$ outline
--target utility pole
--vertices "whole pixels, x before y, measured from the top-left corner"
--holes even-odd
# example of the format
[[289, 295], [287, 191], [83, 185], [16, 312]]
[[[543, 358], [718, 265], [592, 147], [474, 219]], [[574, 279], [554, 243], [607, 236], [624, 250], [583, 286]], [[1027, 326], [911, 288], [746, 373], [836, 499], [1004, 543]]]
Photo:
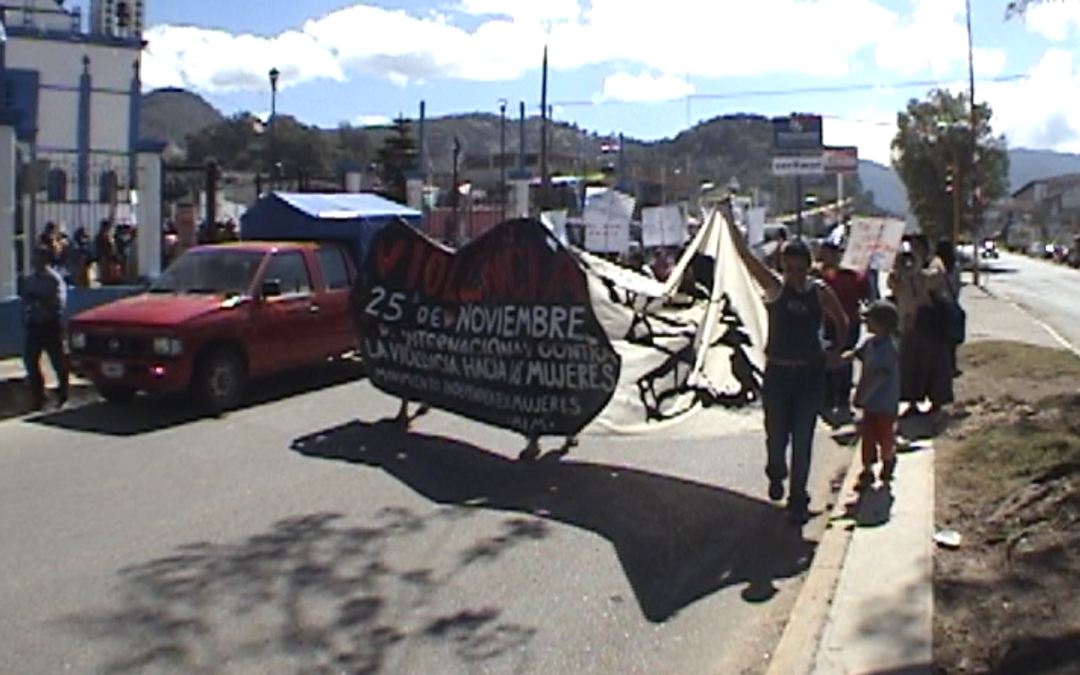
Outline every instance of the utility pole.
[[507, 109], [508, 101], [505, 99], [499, 99], [500, 121], [500, 149], [499, 156], [500, 178], [500, 189], [501, 221], [506, 221], [507, 217], [507, 199], [508, 195], [507, 174], [506, 139]]
[[548, 170], [548, 107], [547, 103], [548, 85], [548, 45], [545, 44], [543, 52], [541, 90], [541, 103], [540, 164], [541, 184], [539, 209], [542, 211], [548, 207], [548, 201], [550, 178]]
[[460, 220], [460, 191], [458, 183], [459, 177], [459, 165], [461, 149], [460, 141], [456, 136], [453, 140], [452, 159], [452, 191], [451, 195], [452, 205], [452, 212], [453, 232], [451, 236], [455, 247], [461, 246], [461, 232], [462, 230]]
[[980, 286], [980, 259], [981, 247], [980, 236], [981, 230], [980, 221], [980, 205], [977, 198], [979, 181], [978, 160], [978, 118], [975, 97], [975, 83], [973, 53], [973, 38], [971, 8], [971, 0], [965, 0], [966, 16], [966, 26], [968, 53], [970, 149], [970, 198], [971, 202], [970, 213], [971, 222], [970, 224], [974, 249], [973, 281], [976, 286]]
[[275, 67], [270, 70], [268, 74], [271, 87], [271, 106], [269, 130], [270, 132], [270, 156], [269, 179], [269, 192], [274, 192], [276, 188], [276, 179], [278, 171], [277, 143], [276, 134], [276, 116], [277, 94], [280, 71]]

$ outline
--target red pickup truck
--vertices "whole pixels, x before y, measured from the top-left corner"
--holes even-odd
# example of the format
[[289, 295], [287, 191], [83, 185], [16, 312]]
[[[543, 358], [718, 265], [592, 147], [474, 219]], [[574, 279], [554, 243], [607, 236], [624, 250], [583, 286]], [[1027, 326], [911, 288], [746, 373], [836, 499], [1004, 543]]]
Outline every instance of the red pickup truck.
[[240, 403], [246, 379], [324, 362], [355, 350], [356, 338], [349, 310], [349, 295], [357, 272], [346, 250], [333, 243], [273, 242], [259, 241], [196, 247], [183, 253], [144, 293], [84, 311], [70, 319], [69, 338], [73, 371], [91, 382], [107, 401], [125, 401], [140, 393], [191, 392], [206, 409], [216, 414]]

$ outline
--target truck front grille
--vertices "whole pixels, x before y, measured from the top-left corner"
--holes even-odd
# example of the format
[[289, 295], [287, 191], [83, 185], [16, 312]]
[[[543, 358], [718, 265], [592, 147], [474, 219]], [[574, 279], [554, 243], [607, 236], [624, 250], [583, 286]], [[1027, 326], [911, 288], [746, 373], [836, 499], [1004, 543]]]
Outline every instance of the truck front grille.
[[150, 355], [152, 351], [152, 344], [149, 338], [137, 336], [109, 334], [92, 334], [87, 334], [86, 349], [82, 350], [84, 354], [106, 357], [141, 357]]

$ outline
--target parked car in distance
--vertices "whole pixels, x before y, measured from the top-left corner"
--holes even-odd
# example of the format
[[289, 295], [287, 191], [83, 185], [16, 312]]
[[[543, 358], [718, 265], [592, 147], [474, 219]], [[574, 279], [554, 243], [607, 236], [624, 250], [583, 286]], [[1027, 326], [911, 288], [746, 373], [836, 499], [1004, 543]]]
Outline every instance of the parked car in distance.
[[239, 405], [247, 379], [320, 363], [355, 350], [356, 339], [348, 302], [357, 271], [346, 251], [336, 243], [251, 241], [191, 248], [176, 259], [145, 292], [79, 313], [71, 319], [68, 332], [73, 370], [92, 384], [106, 401], [127, 401], [141, 391], [151, 393], [190, 392], [208, 412], [218, 413]]

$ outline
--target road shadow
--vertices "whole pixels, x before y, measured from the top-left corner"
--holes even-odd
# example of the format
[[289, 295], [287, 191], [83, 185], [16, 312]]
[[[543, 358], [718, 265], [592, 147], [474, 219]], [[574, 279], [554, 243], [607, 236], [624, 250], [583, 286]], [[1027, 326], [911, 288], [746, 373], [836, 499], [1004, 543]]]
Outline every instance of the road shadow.
[[[29, 423], [75, 431], [121, 437], [136, 436], [190, 423], [206, 417], [199, 409], [183, 396], [141, 396], [126, 404], [110, 404], [98, 399], [84, 405], [44, 413], [25, 419]], [[359, 380], [366, 377], [363, 365], [358, 361], [336, 361], [281, 375], [257, 380], [250, 383], [240, 410], [251, 408]]]
[[[24, 377], [6, 379], [0, 379], [0, 421], [33, 413], [32, 399], [27, 381]], [[89, 385], [76, 381], [70, 384], [67, 406], [72, 407], [86, 404], [98, 400], [97, 395]], [[57, 399], [55, 389], [51, 387], [47, 392], [46, 409], [55, 408], [57, 404]]]
[[624, 467], [548, 458], [537, 462], [519, 462], [462, 441], [432, 435], [400, 433], [392, 424], [354, 422], [295, 440], [291, 448], [306, 456], [363, 465], [383, 470], [432, 502], [532, 515], [594, 532], [611, 542], [646, 620], [662, 623], [688, 605], [725, 587], [745, 583], [741, 596], [748, 602], [765, 602], [776, 594], [775, 579], [794, 577], [808, 568], [815, 544], [803, 538], [800, 528], [790, 525], [779, 508], [728, 490]]
[[198, 675], [239, 672], [321, 675], [423, 672], [434, 659], [447, 666], [446, 672], [521, 672], [528, 661], [527, 648], [537, 628], [507, 619], [500, 608], [481, 603], [471, 604], [458, 576], [479, 561], [470, 551], [483, 548], [488, 563], [520, 544], [544, 538], [549, 527], [539, 519], [508, 517], [491, 537], [461, 551], [457, 559], [441, 568], [394, 566], [418, 540], [444, 530], [452, 521], [470, 516], [467, 509], [446, 509], [422, 516], [406, 509], [385, 509], [366, 525], [348, 524], [340, 513], [315, 513], [278, 522], [267, 531], [236, 542], [198, 542], [179, 547], [171, 555], [120, 570], [114, 600], [105, 608], [63, 618], [59, 626], [101, 646], [102, 662], [96, 672], [112, 675], [152, 672]]
[[886, 525], [891, 519], [892, 508], [895, 502], [895, 497], [892, 490], [891, 485], [878, 482], [871, 487], [865, 490], [843, 503], [843, 511], [830, 518], [830, 523], [843, 525], [848, 531], [857, 528], [874, 528]]

